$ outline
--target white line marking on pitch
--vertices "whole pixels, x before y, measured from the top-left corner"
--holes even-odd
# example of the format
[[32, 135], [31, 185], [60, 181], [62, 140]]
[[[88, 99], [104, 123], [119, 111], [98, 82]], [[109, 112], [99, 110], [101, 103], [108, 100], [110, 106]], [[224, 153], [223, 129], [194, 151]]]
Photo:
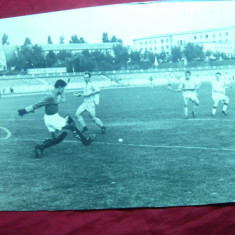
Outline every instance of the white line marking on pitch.
[[[219, 148], [207, 147], [193, 146], [189, 146], [163, 145], [155, 145], [139, 144], [121, 143], [117, 143], [99, 142], [94, 142], [91, 144], [106, 145], [124, 146], [139, 147], [147, 148], [151, 148], [174, 149], [189, 149], [202, 150], [219, 151], [230, 151], [234, 152], [235, 150], [235, 149], [227, 148]], [[11, 139], [11, 141], [34, 141], [36, 140], [30, 139]], [[66, 140], [62, 142], [69, 143], [81, 143], [75, 140]]]
[[10, 138], [11, 136], [11, 132], [7, 129], [8, 128], [0, 127], [0, 129], [4, 130], [6, 132], [6, 136], [4, 138], [0, 138], [1, 140]]

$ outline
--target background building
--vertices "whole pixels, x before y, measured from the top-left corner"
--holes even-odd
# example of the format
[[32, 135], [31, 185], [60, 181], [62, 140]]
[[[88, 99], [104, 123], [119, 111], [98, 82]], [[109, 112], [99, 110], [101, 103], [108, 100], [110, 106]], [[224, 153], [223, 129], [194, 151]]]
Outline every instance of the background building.
[[194, 43], [204, 47], [204, 51], [210, 50], [214, 52], [223, 52], [229, 57], [233, 57], [235, 48], [235, 26], [229, 26], [225, 27], [221, 27], [209, 29], [201, 30], [197, 30], [171, 34], [165, 34], [146, 37], [142, 38], [134, 39], [134, 48], [139, 51], [139, 50], [146, 51], [151, 51], [154, 53], [159, 53], [163, 51], [170, 54], [172, 47], [176, 46], [180, 46], [182, 48], [188, 43]]
[[87, 50], [90, 52], [99, 51], [105, 54], [109, 52], [112, 56], [113, 54], [113, 48], [116, 46], [122, 44], [118, 42], [114, 42], [116, 43], [80, 43], [62, 44], [50, 44], [40, 45], [40, 46], [45, 53], [46, 54], [52, 51], [55, 53], [60, 53], [58, 52], [65, 51], [70, 52], [74, 54], [76, 53], [80, 53], [85, 50]]

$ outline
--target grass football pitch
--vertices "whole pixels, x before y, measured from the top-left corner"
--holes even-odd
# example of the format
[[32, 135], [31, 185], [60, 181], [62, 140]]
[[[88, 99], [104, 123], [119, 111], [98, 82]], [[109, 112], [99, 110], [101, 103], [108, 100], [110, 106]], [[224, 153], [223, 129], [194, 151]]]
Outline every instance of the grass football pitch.
[[[227, 116], [222, 116], [220, 103], [215, 119], [211, 117], [212, 100], [211, 95], [211, 85], [203, 83], [199, 91], [200, 106], [197, 111], [196, 119], [190, 118], [186, 121], [183, 116], [183, 102], [181, 94], [169, 91], [165, 86], [110, 89], [102, 90], [100, 104], [97, 108], [97, 115], [107, 127], [107, 132], [104, 136], [100, 130], [89, 118], [86, 113], [84, 117], [89, 128], [88, 134], [96, 133], [96, 141], [89, 146], [84, 146], [75, 139], [70, 132], [64, 141], [58, 145], [45, 150], [42, 158], [36, 160], [33, 152], [35, 144], [50, 136], [43, 122], [44, 108], [22, 117], [17, 116], [17, 109], [25, 107], [38, 101], [43, 95], [8, 96], [0, 98], [0, 210], [20, 211], [89, 209], [178, 206], [187, 205], [198, 205], [231, 202], [235, 202], [235, 179], [234, 175], [235, 163], [235, 134], [234, 130], [235, 120], [235, 94], [233, 89], [227, 89], [227, 95], [231, 98]], [[77, 108], [83, 100], [67, 92], [67, 102], [60, 105], [60, 115], [65, 115], [69, 113], [73, 118]], [[123, 138], [123, 142], [118, 142], [119, 138]]]

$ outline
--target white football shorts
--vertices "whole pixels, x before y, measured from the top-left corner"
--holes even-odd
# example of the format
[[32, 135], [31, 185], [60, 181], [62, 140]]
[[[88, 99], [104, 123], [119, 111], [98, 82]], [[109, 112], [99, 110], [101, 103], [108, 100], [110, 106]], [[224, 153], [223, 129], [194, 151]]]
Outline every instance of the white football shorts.
[[92, 115], [95, 115], [95, 104], [92, 102], [88, 102], [90, 103], [84, 103], [79, 106], [76, 112], [76, 116], [80, 115], [81, 114], [86, 111]]
[[53, 115], [46, 115], [45, 113], [44, 117], [44, 121], [46, 126], [49, 131], [49, 132], [53, 132], [57, 130], [61, 130], [62, 128], [66, 126], [66, 119], [58, 115], [58, 113], [57, 113]]
[[220, 93], [212, 92], [212, 99], [215, 101], [222, 101], [228, 103], [229, 102], [229, 98], [224, 94]]
[[197, 93], [195, 92], [184, 92], [183, 95], [184, 100], [185, 99], [189, 99], [196, 103], [199, 103], [198, 96], [197, 98]]

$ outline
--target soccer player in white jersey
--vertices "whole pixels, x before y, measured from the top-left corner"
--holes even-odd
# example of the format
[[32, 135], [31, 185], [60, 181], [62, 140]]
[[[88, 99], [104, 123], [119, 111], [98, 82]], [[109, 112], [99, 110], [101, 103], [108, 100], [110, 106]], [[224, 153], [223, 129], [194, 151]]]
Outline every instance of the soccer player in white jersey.
[[185, 74], [185, 78], [183, 79], [181, 79], [179, 86], [177, 90], [173, 90], [171, 86], [171, 84], [168, 84], [169, 89], [173, 91], [182, 92], [184, 103], [184, 115], [187, 120], [188, 116], [188, 108], [189, 102], [190, 100], [193, 104], [192, 116], [193, 118], [197, 117], [195, 115], [196, 109], [199, 105], [199, 101], [197, 95], [197, 91], [200, 85], [200, 83], [191, 79], [191, 73], [190, 71], [186, 71]]
[[101, 132], [104, 134], [106, 130], [106, 127], [105, 127], [100, 119], [96, 117], [96, 111], [95, 109], [99, 102], [100, 88], [93, 83], [91, 81], [91, 73], [87, 72], [84, 73], [85, 86], [83, 90], [83, 94], [78, 93], [74, 93], [74, 95], [80, 97], [80, 96], [84, 97], [84, 101], [83, 102], [78, 108], [75, 115], [80, 123], [82, 127], [82, 132], [88, 131], [88, 127], [87, 127], [82, 115], [84, 112], [88, 112], [92, 120], [93, 121], [101, 128]]
[[60, 79], [56, 81], [53, 91], [41, 100], [35, 104], [22, 109], [18, 109], [18, 115], [22, 116], [35, 110], [42, 107], [45, 107], [44, 121], [46, 126], [48, 130], [51, 134], [51, 137], [47, 139], [41, 144], [37, 144], [35, 147], [35, 154], [38, 159], [42, 154], [45, 149], [57, 144], [61, 142], [66, 136], [67, 132], [61, 132], [62, 130], [67, 129], [71, 131], [74, 135], [77, 138], [85, 145], [89, 145], [94, 139], [96, 135], [90, 135], [89, 137], [85, 137], [81, 132], [76, 126], [75, 123], [69, 115], [64, 118], [58, 114], [59, 103], [65, 102], [64, 90], [67, 85], [65, 81]]
[[230, 82], [222, 78], [221, 79], [221, 74], [222, 73], [218, 72], [215, 74], [215, 78], [212, 82], [212, 97], [214, 104], [213, 102], [212, 115], [214, 117], [216, 113], [217, 107], [220, 100], [223, 104], [222, 113], [225, 115], [227, 115], [227, 107], [229, 103], [229, 97], [225, 95], [226, 88], [229, 86], [230, 86]]

